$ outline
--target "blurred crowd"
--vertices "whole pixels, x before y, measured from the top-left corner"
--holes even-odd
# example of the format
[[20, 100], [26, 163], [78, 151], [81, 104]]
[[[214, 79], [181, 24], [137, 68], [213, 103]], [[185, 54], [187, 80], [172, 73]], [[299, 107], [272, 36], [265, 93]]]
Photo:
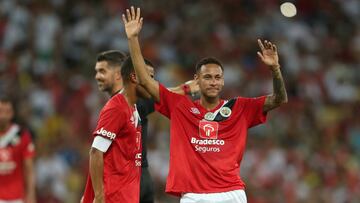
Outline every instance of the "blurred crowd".
[[[37, 149], [36, 164], [38, 203], [78, 203], [84, 187], [88, 164], [88, 153], [94, 128], [101, 108], [108, 98], [98, 90], [94, 78], [94, 66], [97, 52], [110, 49], [129, 50], [120, 16], [129, 5], [141, 6], [144, 19], [144, 24], [141, 34], [142, 49], [145, 56], [156, 64], [156, 78], [167, 86], [174, 86], [192, 78], [196, 61], [205, 56], [215, 56], [225, 64], [225, 82], [224, 99], [236, 96], [254, 97], [270, 93], [272, 86], [271, 73], [257, 57], [257, 38], [268, 39], [277, 44], [289, 98], [289, 103], [270, 113], [267, 124], [250, 130], [245, 156], [242, 162], [241, 175], [247, 185], [248, 203], [351, 203], [360, 202], [360, 10], [360, 0], [294, 0], [298, 12], [294, 18], [287, 18], [281, 15], [279, 8], [281, 0], [198, 0], [194, 1], [178, 0], [125, 1], [121, 0], [88, 1], [84, 0], [1, 0], [0, 5], [0, 93], [6, 93], [17, 99], [17, 121], [26, 126], [33, 132]], [[163, 192], [168, 169], [169, 145], [169, 129], [167, 119], [155, 114], [150, 117], [148, 152], [150, 170], [155, 182], [157, 202], [179, 202]]]

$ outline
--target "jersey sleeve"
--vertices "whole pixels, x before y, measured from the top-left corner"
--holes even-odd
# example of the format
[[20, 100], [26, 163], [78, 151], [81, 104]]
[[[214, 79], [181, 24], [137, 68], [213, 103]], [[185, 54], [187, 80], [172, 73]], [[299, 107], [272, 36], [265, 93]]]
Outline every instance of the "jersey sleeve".
[[152, 99], [139, 99], [136, 105], [139, 115], [142, 120], [146, 118], [146, 116], [154, 112], [155, 110], [155, 101]]
[[96, 129], [93, 133], [93, 137], [100, 136], [110, 140], [114, 140], [116, 138], [118, 132], [122, 129], [125, 124], [126, 120], [126, 115], [124, 111], [122, 109], [120, 105], [114, 105], [110, 107], [104, 107], [100, 114]]
[[94, 139], [92, 145], [93, 148], [95, 148], [104, 153], [108, 150], [112, 142], [112, 141], [101, 136], [97, 135]]
[[248, 127], [250, 128], [259, 124], [266, 122], [267, 117], [267, 113], [263, 112], [263, 108], [266, 97], [267, 96], [261, 96], [263, 97], [249, 98], [238, 97], [237, 100], [239, 107], [242, 108], [242, 114], [246, 119], [248, 123]]
[[35, 155], [35, 147], [33, 142], [32, 139], [30, 132], [26, 130], [23, 130], [22, 141], [23, 139], [23, 152], [22, 152], [24, 159], [29, 158], [33, 158]]
[[177, 94], [170, 91], [165, 87], [161, 84], [159, 84], [159, 87], [160, 101], [155, 103], [155, 110], [167, 117], [170, 118], [171, 118], [171, 114], [177, 105], [179, 101], [180, 101], [187, 97], [186, 96]]

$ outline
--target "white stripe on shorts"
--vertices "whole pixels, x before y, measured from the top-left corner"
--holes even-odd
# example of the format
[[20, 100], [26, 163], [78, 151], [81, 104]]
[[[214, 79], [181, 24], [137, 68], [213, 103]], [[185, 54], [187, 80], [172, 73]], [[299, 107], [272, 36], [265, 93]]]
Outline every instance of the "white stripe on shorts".
[[235, 190], [233, 191], [217, 193], [187, 193], [183, 194], [180, 200], [180, 203], [247, 203], [247, 200], [246, 195], [244, 190]]
[[0, 203], [24, 203], [24, 201], [20, 199], [16, 200], [1, 200], [0, 198]]

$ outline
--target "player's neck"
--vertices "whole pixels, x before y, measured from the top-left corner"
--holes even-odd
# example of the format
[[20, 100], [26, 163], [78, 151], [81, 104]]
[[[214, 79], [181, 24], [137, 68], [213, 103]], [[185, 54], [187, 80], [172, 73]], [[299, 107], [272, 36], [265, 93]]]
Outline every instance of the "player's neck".
[[210, 110], [214, 109], [214, 108], [220, 104], [220, 98], [218, 97], [213, 98], [202, 96], [201, 95], [200, 101], [201, 107], [202, 105], [205, 109]]
[[108, 92], [111, 97], [115, 96], [117, 94], [121, 93], [122, 90], [123, 92], [123, 88], [119, 89], [113, 89], [112, 91]]
[[123, 86], [119, 84], [120, 85], [117, 85], [115, 84], [109, 93], [110, 96], [113, 96], [118, 93], [123, 89]]
[[131, 85], [127, 85], [129, 86], [124, 86], [124, 88], [123, 93], [122, 93], [130, 106], [133, 106], [136, 102], [137, 100], [136, 87]]
[[9, 124], [0, 124], [0, 136], [4, 134], [4, 133], [8, 131], [8, 130], [11, 126], [11, 123], [7, 123]]

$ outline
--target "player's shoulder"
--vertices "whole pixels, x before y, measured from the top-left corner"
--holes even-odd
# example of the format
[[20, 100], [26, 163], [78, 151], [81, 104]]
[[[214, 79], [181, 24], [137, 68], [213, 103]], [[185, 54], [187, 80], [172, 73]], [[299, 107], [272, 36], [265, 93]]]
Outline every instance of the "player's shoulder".
[[165, 95], [173, 97], [177, 98], [175, 99], [187, 98], [187, 96], [186, 95], [178, 94], [174, 92], [173, 92], [165, 86], [163, 84], [159, 83], [160, 96]]
[[263, 105], [264, 101], [265, 103], [266, 96], [252, 97], [243, 97], [239, 96], [235, 98], [236, 100], [236, 104], [234, 105], [239, 106], [254, 106]]
[[266, 96], [252, 97], [246, 97], [238, 96], [233, 99], [236, 99], [238, 101], [249, 102], [253, 101], [262, 100], [266, 98]]
[[18, 123], [12, 123], [10, 129], [9, 128], [9, 133], [13, 133], [20, 137], [26, 135], [30, 135], [30, 131], [25, 127], [22, 125]]
[[128, 106], [128, 105], [125, 98], [122, 94], [117, 94], [115, 95], [109, 99], [107, 103], [105, 104], [104, 109], [108, 109], [121, 107]]
[[29, 129], [22, 125], [17, 123], [12, 123], [12, 124], [8, 132], [9, 137], [13, 137], [13, 139], [17, 140], [21, 139], [23, 143], [23, 141], [32, 140], [32, 134]]
[[27, 127], [19, 125], [20, 126], [19, 130], [19, 134], [22, 136], [27, 136], [32, 137], [32, 133], [31, 132]]
[[130, 108], [127, 103], [123, 95], [119, 94], [118, 94], [116, 95], [115, 95], [107, 101], [107, 102], [102, 109], [100, 113], [100, 115], [115, 114], [125, 113], [127, 112], [127, 108]]

